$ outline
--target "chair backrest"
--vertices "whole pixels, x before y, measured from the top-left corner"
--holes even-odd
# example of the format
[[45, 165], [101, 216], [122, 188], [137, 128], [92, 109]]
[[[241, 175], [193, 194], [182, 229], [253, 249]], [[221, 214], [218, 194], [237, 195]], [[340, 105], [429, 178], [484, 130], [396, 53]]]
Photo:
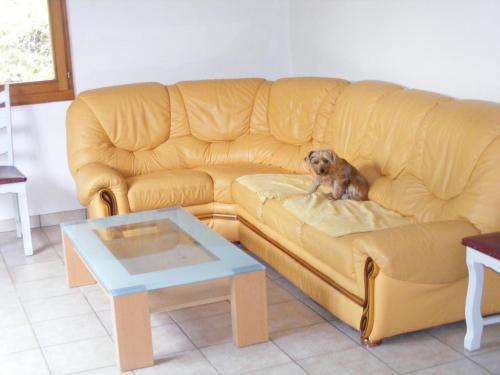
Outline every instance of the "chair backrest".
[[12, 138], [12, 126], [11, 109], [10, 92], [10, 88], [8, 84], [4, 84], [4, 90], [0, 92], [0, 156], [7, 155], [7, 165], [13, 165], [14, 163], [13, 145]]

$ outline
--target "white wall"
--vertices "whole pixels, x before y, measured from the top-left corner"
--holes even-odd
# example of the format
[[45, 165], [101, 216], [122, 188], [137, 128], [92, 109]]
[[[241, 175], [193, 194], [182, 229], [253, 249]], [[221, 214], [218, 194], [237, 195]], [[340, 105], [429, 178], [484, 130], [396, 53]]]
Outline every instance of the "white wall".
[[374, 79], [390, 81], [411, 87], [438, 92], [461, 98], [485, 99], [500, 102], [500, 1], [496, 0], [290, 0], [290, 19], [293, 75], [333, 76], [353, 80]]
[[[73, 71], [76, 93], [92, 88], [132, 82], [153, 81], [172, 83], [181, 80], [215, 78], [246, 77], [262, 77], [272, 79], [291, 74], [291, 63], [289, 39], [289, 0], [159, 0], [67, 0]], [[69, 102], [52, 103], [16, 107], [13, 112], [14, 126], [14, 143], [17, 166], [29, 177], [28, 190], [30, 214], [35, 215], [76, 209], [81, 207], [77, 201], [73, 180], [69, 173], [66, 158], [65, 115]], [[0, 196], [0, 219], [12, 218], [11, 201], [7, 196]]]

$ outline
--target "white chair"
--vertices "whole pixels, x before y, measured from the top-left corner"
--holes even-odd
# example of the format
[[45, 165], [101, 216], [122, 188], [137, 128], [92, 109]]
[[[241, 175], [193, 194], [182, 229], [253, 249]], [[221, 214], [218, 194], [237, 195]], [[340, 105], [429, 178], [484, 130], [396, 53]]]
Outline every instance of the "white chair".
[[0, 156], [7, 155], [7, 165], [0, 165], [0, 194], [7, 193], [13, 194], [13, 198], [16, 226], [16, 232], [19, 239], [22, 235], [25, 255], [28, 256], [33, 254], [33, 248], [31, 236], [30, 223], [27, 201], [26, 190], [26, 183], [27, 179], [14, 165], [14, 159], [12, 137], [12, 129], [11, 108], [9, 84], [4, 85], [4, 91], [0, 92]]

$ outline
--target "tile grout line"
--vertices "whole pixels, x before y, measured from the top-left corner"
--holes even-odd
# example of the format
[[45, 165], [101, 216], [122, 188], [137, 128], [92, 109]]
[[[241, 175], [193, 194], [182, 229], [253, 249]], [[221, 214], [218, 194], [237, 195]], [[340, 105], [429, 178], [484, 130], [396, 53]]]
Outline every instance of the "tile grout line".
[[372, 357], [384, 364], [386, 366], [397, 374], [401, 374], [402, 373], [398, 371], [392, 366], [381, 358], [380, 358], [369, 350], [368, 348], [361, 345], [360, 346], [361, 348]]
[[[25, 316], [29, 326], [32, 334], [37, 344], [37, 348], [40, 353], [42, 356], [44, 362], [49, 373], [50, 374], [52, 374], [52, 371], [49, 365], [41, 346], [37, 336], [33, 328], [31, 320], [30, 320], [23, 303], [19, 300], [19, 298], [17, 294], [17, 290], [15, 289], [16, 296], [19, 301], [19, 303]], [[7, 266], [7, 271], [12, 284], [15, 285], [14, 281], [10, 272], [9, 268]], [[2, 256], [3, 258], [3, 253]], [[34, 349], [29, 349], [32, 350]], [[30, 350], [25, 350], [28, 351]]]
[[[481, 364], [477, 362], [472, 358], [476, 357], [473, 355], [468, 356], [462, 352], [461, 352], [455, 348], [443, 341], [436, 336], [429, 332], [427, 332], [427, 333], [438, 341], [451, 349], [459, 354], [463, 357], [461, 360], [466, 359], [470, 360], [472, 362], [477, 365], [488, 373], [493, 374], [490, 370], [486, 368]], [[490, 350], [488, 350], [480, 354], [490, 353], [489, 352], [496, 350], [494, 349]]]
[[[401, 373], [398, 374], [402, 375], [410, 375], [420, 371], [432, 369], [445, 365], [448, 365], [453, 363], [458, 362], [469, 359], [467, 358], [459, 358], [461, 359], [457, 359], [450, 361], [448, 361], [431, 366], [418, 369], [407, 372]], [[478, 366], [482, 369], [487, 370], [485, 371], [489, 374], [494, 374], [489, 371], [490, 370], [485, 369], [481, 366]]]
[[190, 337], [184, 330], [170, 314], [169, 312], [168, 314], [169, 316], [174, 323], [178, 328], [184, 335], [192, 344], [195, 348], [201, 355], [209, 364], [215, 371], [218, 375], [222, 375], [219, 371], [209, 359], [205, 355], [201, 349], [194, 342]]
[[[306, 374], [309, 374], [309, 372], [305, 370], [302, 366], [283, 349], [277, 344], [274, 342], [274, 338], [273, 340], [269, 334], [269, 341], [273, 343], [274, 346], [278, 348], [279, 352], [280, 351], [291, 360], [291, 363], [293, 363], [300, 367]], [[268, 366], [270, 367], [265, 367], [267, 368], [278, 367], [276, 366]], [[283, 364], [281, 365], [286, 365], [284, 364]]]
[[500, 349], [500, 345], [499, 347], [489, 348], [483, 348], [481, 353], [476, 353], [472, 352], [469, 356], [455, 348], [439, 338], [439, 337], [431, 333], [432, 332], [424, 331], [426, 332], [440, 342], [463, 356], [468, 359], [470, 359], [479, 355], [485, 354], [496, 350]]
[[[487, 368], [485, 367], [480, 363], [475, 360], [474, 361], [475, 356], [472, 356], [468, 358], [469, 360], [478, 366], [483, 369], [490, 374], [494, 374], [493, 375], [495, 374]], [[484, 354], [489, 353], [492, 351], [487, 351], [489, 352], [485, 352]]]
[[[33, 335], [38, 345], [38, 346], [43, 358], [49, 372], [49, 374], [53, 374], [51, 367], [50, 367], [47, 359], [45, 353], [40, 344], [40, 342], [33, 327], [33, 325], [29, 317], [25, 308], [24, 303], [21, 302], [21, 305], [24, 312], [28, 321]], [[48, 241], [50, 242], [47, 235], [42, 231]], [[16, 296], [17, 294], [17, 287], [16, 289]]]
[[[460, 360], [464, 359], [463, 358], [451, 360], [443, 362], [433, 365], [416, 369], [410, 371], [402, 372], [398, 371], [394, 368], [382, 358], [378, 356], [375, 354], [376, 348], [375, 349], [371, 351], [367, 348], [364, 347], [363, 349], [374, 357], [379, 360], [395, 372], [400, 375], [409, 374], [419, 371], [436, 367], [446, 364], [447, 364]], [[428, 335], [429, 336], [434, 337], [425, 331], [421, 331], [424, 333]], [[383, 345], [383, 341], [382, 344], [380, 345]], [[447, 346], [448, 348], [448, 345], [444, 345]]]

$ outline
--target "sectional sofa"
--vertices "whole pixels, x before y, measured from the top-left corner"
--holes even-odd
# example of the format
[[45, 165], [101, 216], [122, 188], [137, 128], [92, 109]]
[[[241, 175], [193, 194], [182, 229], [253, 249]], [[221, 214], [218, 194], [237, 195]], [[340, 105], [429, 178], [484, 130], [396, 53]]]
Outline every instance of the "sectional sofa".
[[[374, 345], [386, 337], [464, 319], [464, 304], [467, 282], [464, 247], [460, 243], [462, 237], [500, 229], [500, 104], [470, 100], [457, 100], [433, 93], [409, 89], [393, 84], [373, 81], [353, 82], [329, 78], [292, 78], [272, 82], [261, 79], [222, 80], [181, 82], [167, 87], [156, 82], [99, 89], [81, 93], [68, 110], [67, 139], [69, 166], [76, 182], [80, 202], [87, 207], [90, 218], [181, 205], [231, 241], [237, 241], [270, 264], [312, 298], [348, 324], [359, 330], [362, 342]], [[368, 202], [328, 201], [322, 193], [306, 194], [311, 181], [303, 158], [311, 149], [331, 148], [358, 168], [371, 184]], [[500, 276], [487, 271], [482, 310], [486, 315], [500, 311]]]

